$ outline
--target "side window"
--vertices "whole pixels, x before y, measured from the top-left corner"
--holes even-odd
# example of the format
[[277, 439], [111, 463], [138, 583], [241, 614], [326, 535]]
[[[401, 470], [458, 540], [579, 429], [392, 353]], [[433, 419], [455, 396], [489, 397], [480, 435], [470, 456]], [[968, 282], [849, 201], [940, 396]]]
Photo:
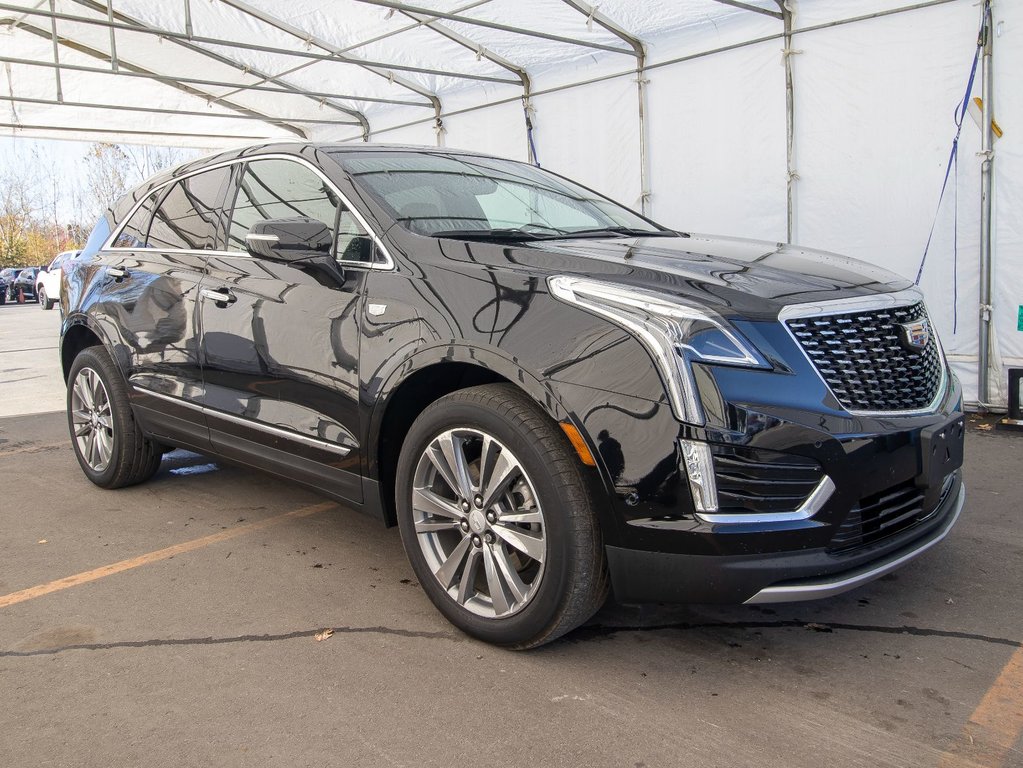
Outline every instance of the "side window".
[[220, 219], [219, 199], [230, 174], [230, 167], [222, 167], [185, 178], [173, 185], [154, 214], [147, 240], [148, 247], [158, 248], [200, 250], [213, 248]]
[[146, 241], [152, 215], [158, 201], [159, 193], [153, 193], [142, 203], [125, 225], [112, 245], [115, 248], [148, 248]]
[[246, 234], [253, 225], [262, 220], [301, 217], [313, 218], [325, 224], [329, 229], [337, 231], [336, 255], [339, 260], [367, 261], [372, 256], [372, 242], [363, 228], [322, 178], [304, 165], [284, 159], [252, 160], [247, 164], [238, 189], [229, 230], [228, 250], [246, 251]]

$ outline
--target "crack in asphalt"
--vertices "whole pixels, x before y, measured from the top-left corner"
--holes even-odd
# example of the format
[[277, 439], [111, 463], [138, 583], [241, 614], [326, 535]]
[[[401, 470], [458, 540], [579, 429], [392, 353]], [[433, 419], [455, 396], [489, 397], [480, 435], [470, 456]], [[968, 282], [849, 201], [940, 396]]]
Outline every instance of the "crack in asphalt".
[[595, 625], [581, 627], [565, 639], [572, 640], [586, 640], [587, 636], [594, 637], [610, 636], [620, 633], [640, 633], [672, 630], [723, 629], [802, 628], [812, 631], [827, 633], [838, 630], [924, 637], [935, 637], [970, 640], [1023, 649], [1023, 641], [985, 635], [976, 633], [911, 626], [864, 625], [832, 622], [812, 622], [804, 620], [776, 620], [759, 622], [718, 622], [688, 623], [684, 622], [655, 625], [637, 626]]
[[[966, 632], [909, 626], [862, 625], [841, 623], [808, 622], [801, 620], [778, 620], [759, 622], [726, 622], [676, 623], [642, 626], [589, 625], [579, 628], [559, 641], [573, 643], [625, 633], [643, 633], [675, 630], [680, 631], [704, 629], [752, 629], [801, 628], [811, 631], [827, 633], [837, 630], [923, 637], [936, 637], [969, 640], [1023, 649], [1023, 642], [1011, 639]], [[277, 634], [247, 635], [224, 637], [174, 638], [80, 644], [25, 651], [8, 650], [0, 652], [0, 658], [47, 656], [75, 650], [99, 651], [126, 648], [140, 648], [178, 646], [205, 646], [252, 642], [260, 643], [313, 637], [324, 630], [317, 628]], [[469, 638], [450, 632], [434, 632], [398, 629], [381, 626], [333, 627], [333, 634], [376, 634], [419, 639], [437, 639], [461, 642]]]
[[[107, 643], [87, 643], [24, 651], [0, 651], [0, 658], [44, 656], [76, 650], [99, 651], [126, 648], [141, 648], [175, 646], [205, 646], [252, 642], [261, 643], [313, 637], [322, 632], [323, 627], [277, 634], [246, 635], [223, 637], [149, 639], [136, 641], [119, 641]], [[378, 626], [366, 627], [332, 627], [334, 635], [347, 634], [379, 634], [411, 638], [461, 640], [451, 632], [434, 632], [407, 630]]]

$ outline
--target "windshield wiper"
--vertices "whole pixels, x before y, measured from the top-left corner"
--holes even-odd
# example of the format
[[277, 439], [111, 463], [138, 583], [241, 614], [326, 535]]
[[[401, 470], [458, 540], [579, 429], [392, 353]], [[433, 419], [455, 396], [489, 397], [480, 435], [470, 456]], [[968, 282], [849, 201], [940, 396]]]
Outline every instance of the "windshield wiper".
[[615, 235], [643, 237], [686, 237], [686, 234], [670, 230], [650, 230], [621, 226], [604, 227], [569, 231], [558, 237], [596, 237], [608, 234]]
[[565, 236], [560, 234], [560, 230], [551, 229], [551, 232], [534, 232], [519, 228], [496, 228], [494, 229], [463, 229], [446, 230], [430, 233], [430, 237], [472, 240], [496, 240], [505, 241], [528, 240], [541, 240]]

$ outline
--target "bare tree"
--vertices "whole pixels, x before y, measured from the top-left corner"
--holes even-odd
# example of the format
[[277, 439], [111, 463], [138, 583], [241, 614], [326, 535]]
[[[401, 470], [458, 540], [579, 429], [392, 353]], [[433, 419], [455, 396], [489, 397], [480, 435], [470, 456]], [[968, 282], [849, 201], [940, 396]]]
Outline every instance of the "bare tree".
[[86, 154], [86, 186], [93, 203], [91, 213], [93, 219], [98, 218], [104, 210], [127, 191], [133, 176], [133, 160], [121, 146], [107, 143], [95, 143]]

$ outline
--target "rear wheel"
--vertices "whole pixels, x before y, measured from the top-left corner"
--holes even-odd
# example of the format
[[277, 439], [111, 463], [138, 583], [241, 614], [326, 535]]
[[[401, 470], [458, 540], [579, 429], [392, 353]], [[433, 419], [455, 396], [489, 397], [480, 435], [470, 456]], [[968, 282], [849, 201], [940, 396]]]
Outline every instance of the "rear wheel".
[[603, 604], [607, 591], [602, 541], [591, 498], [578, 460], [562, 432], [530, 399], [511, 385], [488, 385], [455, 392], [427, 407], [408, 432], [399, 462], [396, 484], [398, 518], [403, 544], [421, 585], [437, 607], [455, 626], [482, 640], [514, 648], [530, 648], [552, 640], [586, 621]]
[[110, 355], [102, 346], [92, 346], [81, 351], [73, 362], [68, 379], [67, 414], [74, 452], [84, 473], [96, 485], [110, 489], [136, 484], [149, 479], [158, 469], [161, 458], [161, 447], [143, 435], [132, 413], [126, 385]]

